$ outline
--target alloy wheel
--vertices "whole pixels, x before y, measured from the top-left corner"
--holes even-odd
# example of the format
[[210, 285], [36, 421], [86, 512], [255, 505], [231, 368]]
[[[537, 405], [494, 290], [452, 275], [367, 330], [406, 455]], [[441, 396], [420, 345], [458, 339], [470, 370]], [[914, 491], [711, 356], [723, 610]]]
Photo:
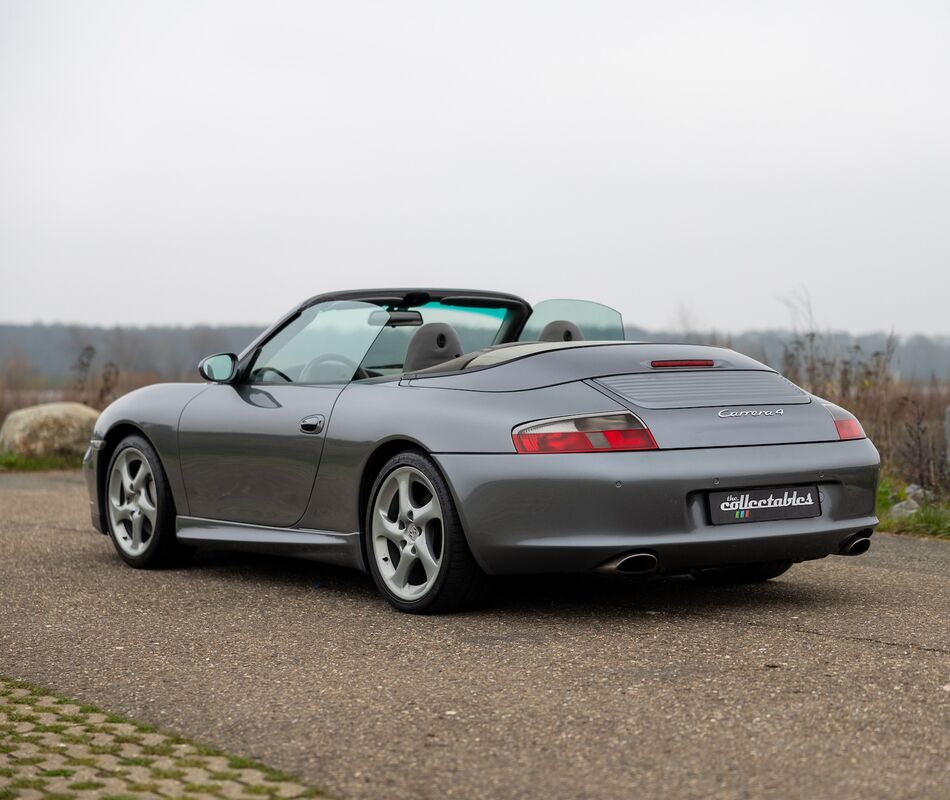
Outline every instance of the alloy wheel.
[[118, 455], [113, 465], [108, 486], [108, 509], [111, 526], [116, 542], [123, 552], [131, 556], [139, 556], [145, 551], [155, 533], [157, 517], [154, 476], [145, 455], [135, 447], [127, 447]]
[[433, 586], [441, 570], [443, 553], [443, 510], [431, 482], [420, 470], [410, 466], [399, 466], [387, 476], [380, 487], [373, 506], [371, 526], [373, 556], [382, 579], [389, 591], [402, 600], [415, 600], [425, 595]]

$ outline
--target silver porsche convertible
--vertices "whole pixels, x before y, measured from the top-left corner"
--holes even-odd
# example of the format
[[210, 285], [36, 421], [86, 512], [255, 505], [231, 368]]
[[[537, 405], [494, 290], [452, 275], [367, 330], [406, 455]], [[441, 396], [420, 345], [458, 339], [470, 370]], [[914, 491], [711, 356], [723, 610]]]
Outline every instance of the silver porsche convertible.
[[709, 582], [763, 581], [778, 576], [797, 561], [866, 552], [874, 526], [879, 455], [852, 414], [799, 388], [765, 365], [727, 348], [625, 341], [621, 314], [597, 303], [554, 299], [533, 307], [513, 294], [459, 290], [387, 289], [322, 294], [299, 305], [238, 354], [211, 355], [198, 365], [202, 383], [156, 384], [128, 394], [109, 406], [99, 419], [84, 461], [93, 525], [110, 536], [120, 557], [133, 567], [149, 568], [181, 563], [198, 547], [236, 548], [303, 557], [368, 571], [389, 603], [409, 613], [447, 611], [476, 603], [492, 574], [521, 573], [689, 574]]

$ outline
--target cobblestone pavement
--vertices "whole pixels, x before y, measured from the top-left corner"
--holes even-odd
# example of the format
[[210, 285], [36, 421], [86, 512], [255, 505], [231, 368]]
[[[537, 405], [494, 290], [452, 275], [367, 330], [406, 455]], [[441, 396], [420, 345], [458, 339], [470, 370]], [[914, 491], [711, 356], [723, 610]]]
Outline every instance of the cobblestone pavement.
[[152, 726], [134, 722], [51, 694], [23, 683], [0, 678], [0, 800], [13, 800], [82, 798], [143, 800], [154, 798], [301, 798], [321, 796], [320, 792], [281, 772], [242, 757], [226, 755], [216, 749], [156, 731]]

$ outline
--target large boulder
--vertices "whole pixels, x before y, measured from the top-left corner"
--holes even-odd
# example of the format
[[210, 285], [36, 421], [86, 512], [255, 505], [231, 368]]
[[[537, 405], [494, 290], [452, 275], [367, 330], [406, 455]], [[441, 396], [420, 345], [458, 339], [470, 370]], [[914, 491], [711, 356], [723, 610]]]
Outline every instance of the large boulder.
[[936, 496], [933, 492], [926, 489], [917, 484], [909, 484], [905, 489], [905, 495], [908, 500], [912, 500], [919, 504], [927, 504], [932, 503], [936, 500]]
[[904, 520], [916, 513], [920, 508], [919, 503], [912, 499], [907, 499], [892, 506], [888, 513], [892, 520]]
[[12, 453], [25, 457], [82, 456], [88, 445], [99, 412], [83, 404], [74, 402], [57, 402], [23, 408], [12, 412], [6, 417], [0, 430], [0, 453]]

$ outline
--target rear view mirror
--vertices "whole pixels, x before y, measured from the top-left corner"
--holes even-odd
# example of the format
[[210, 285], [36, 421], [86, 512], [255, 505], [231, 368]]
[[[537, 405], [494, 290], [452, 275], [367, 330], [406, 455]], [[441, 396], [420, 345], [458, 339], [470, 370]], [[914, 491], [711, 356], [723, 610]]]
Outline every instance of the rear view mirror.
[[401, 310], [393, 311], [379, 310], [371, 313], [369, 322], [373, 325], [378, 326], [400, 327], [409, 326], [421, 326], [423, 322], [422, 314], [418, 311], [410, 310]]
[[219, 383], [225, 383], [231, 380], [234, 376], [235, 369], [237, 364], [237, 357], [231, 353], [223, 353], [209, 356], [205, 358], [199, 363], [198, 369], [200, 376], [209, 381]]

